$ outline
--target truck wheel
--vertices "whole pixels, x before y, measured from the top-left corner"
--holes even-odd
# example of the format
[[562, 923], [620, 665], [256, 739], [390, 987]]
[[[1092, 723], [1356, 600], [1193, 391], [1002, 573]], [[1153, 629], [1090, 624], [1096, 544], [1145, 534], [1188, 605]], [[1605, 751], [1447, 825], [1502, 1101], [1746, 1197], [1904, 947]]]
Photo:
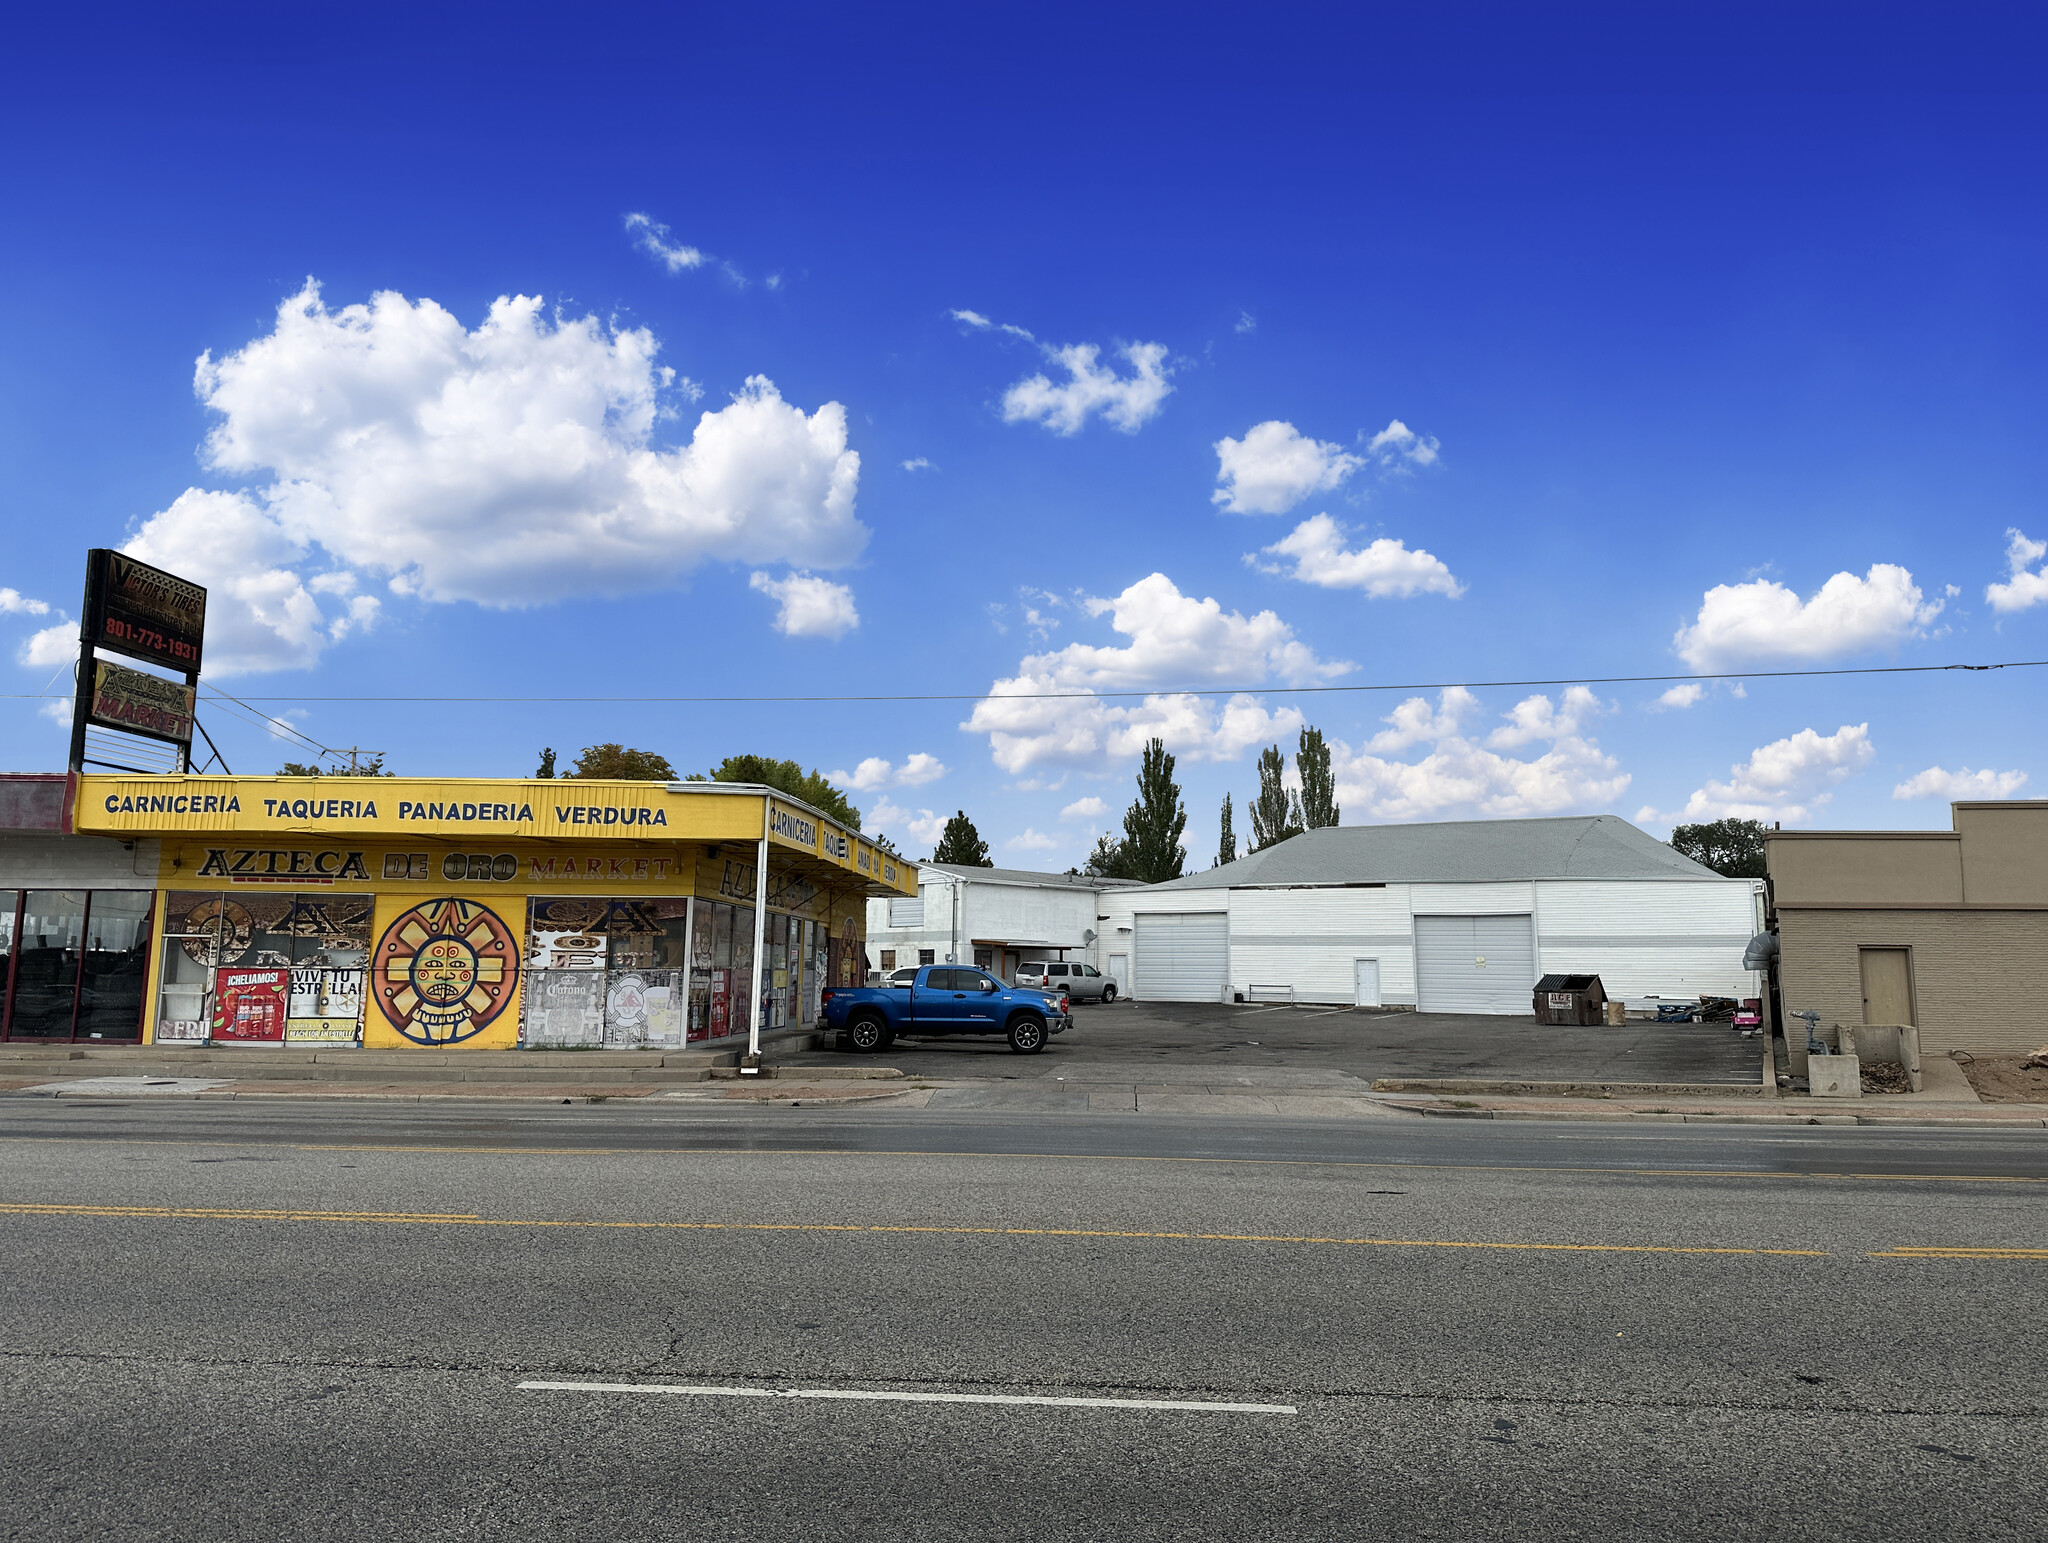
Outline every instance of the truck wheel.
[[1044, 1049], [1047, 1040], [1046, 1023], [1034, 1015], [1023, 1015], [1013, 1020], [1008, 1032], [1008, 1042], [1013, 1053], [1039, 1053]]
[[1117, 996], [1117, 988], [1112, 984], [1106, 984], [1103, 989], [1100, 1001], [1105, 1005], [1115, 1002]]
[[883, 1047], [888, 1037], [886, 1025], [879, 1017], [863, 1016], [853, 1019], [848, 1025], [845, 1036], [851, 1048], [859, 1053], [874, 1053]]

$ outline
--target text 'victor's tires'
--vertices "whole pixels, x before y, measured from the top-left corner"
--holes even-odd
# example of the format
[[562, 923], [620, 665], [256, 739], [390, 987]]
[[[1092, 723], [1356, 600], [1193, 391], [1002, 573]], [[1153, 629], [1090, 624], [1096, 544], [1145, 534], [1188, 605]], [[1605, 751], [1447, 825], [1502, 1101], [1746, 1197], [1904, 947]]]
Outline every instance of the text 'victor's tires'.
[[1038, 1053], [1044, 1049], [1047, 1039], [1047, 1031], [1045, 1021], [1032, 1015], [1021, 1015], [1012, 1021], [1008, 1033], [1008, 1042], [1013, 1053]]

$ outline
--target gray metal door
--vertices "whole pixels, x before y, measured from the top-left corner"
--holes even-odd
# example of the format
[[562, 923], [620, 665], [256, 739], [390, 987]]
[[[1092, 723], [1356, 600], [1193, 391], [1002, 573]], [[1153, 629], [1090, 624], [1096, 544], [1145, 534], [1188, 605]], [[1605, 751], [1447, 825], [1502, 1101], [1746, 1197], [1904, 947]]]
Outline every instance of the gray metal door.
[[1520, 1015], [1532, 1012], [1531, 993], [1536, 977], [1532, 923], [1529, 915], [1418, 917], [1414, 918], [1419, 1007], [1426, 1012]]
[[1134, 918], [1135, 998], [1142, 1001], [1221, 1002], [1228, 975], [1228, 930], [1226, 913], [1140, 914]]

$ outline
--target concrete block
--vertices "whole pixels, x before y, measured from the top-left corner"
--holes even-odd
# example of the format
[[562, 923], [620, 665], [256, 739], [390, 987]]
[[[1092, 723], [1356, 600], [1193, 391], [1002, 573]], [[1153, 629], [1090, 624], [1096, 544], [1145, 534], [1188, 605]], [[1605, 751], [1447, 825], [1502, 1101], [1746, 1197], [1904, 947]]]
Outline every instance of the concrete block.
[[1853, 1055], [1832, 1055], [1823, 1057], [1815, 1055], [1808, 1058], [1807, 1071], [1810, 1092], [1813, 1097], [1860, 1099], [1862, 1095], [1860, 1076], [1861, 1057]]

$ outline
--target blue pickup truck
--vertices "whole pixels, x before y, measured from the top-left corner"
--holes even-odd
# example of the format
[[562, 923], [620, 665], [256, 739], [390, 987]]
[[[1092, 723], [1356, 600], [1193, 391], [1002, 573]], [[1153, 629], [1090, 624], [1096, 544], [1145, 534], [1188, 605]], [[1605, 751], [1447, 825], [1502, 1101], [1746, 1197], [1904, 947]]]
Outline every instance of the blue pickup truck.
[[825, 1024], [837, 1031], [839, 1047], [869, 1053], [885, 1049], [901, 1034], [922, 1038], [958, 1035], [1004, 1035], [1015, 1053], [1038, 1053], [1045, 1048], [1051, 1036], [1064, 1032], [1071, 1022], [1068, 998], [1059, 992], [1009, 986], [977, 968], [935, 965], [921, 967], [909, 987], [826, 988], [822, 997]]

